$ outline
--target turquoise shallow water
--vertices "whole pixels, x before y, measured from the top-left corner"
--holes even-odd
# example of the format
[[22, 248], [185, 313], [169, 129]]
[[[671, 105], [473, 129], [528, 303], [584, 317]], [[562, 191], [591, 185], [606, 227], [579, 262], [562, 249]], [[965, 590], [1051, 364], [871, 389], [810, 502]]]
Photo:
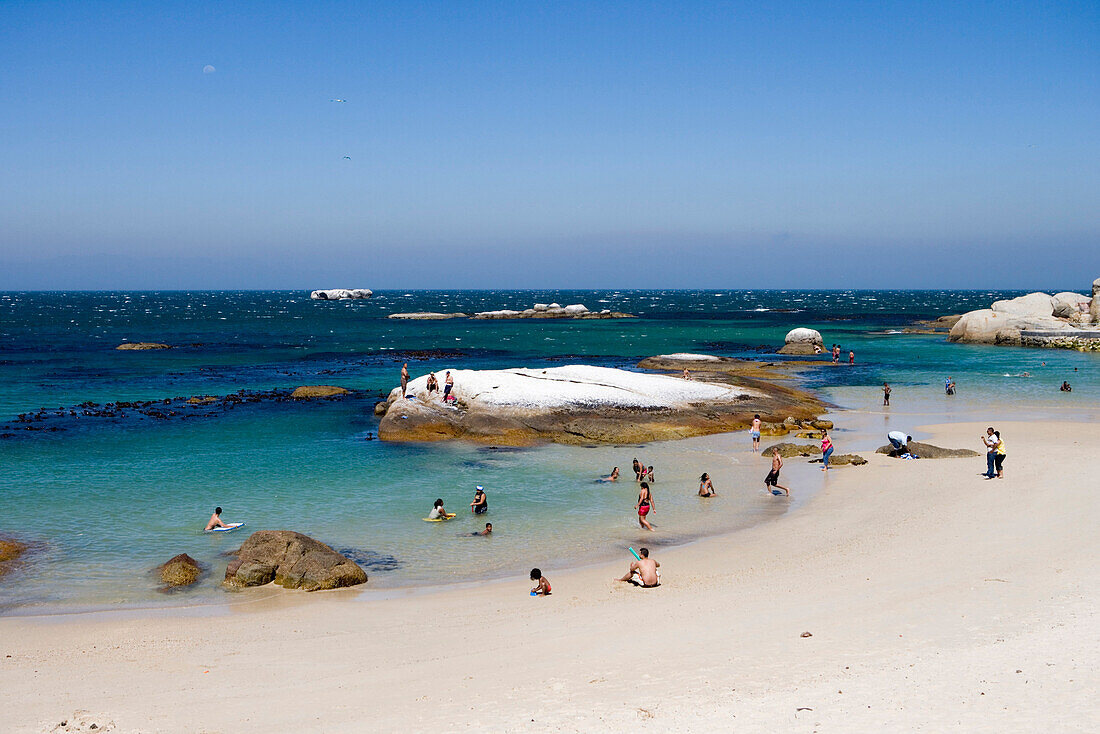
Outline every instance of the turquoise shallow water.
[[[1098, 403], [1097, 354], [950, 345], [940, 336], [888, 334], [914, 319], [957, 312], [1019, 293], [917, 292], [462, 291], [458, 292], [382, 292], [369, 302], [311, 302], [303, 292], [0, 294], [0, 507], [0, 533], [19, 535], [36, 545], [28, 565], [0, 584], [0, 609], [8, 613], [225, 601], [234, 597], [218, 588], [223, 552], [243, 540], [243, 532], [215, 536], [198, 532], [216, 503], [251, 529], [282, 527], [300, 530], [353, 553], [369, 570], [372, 588], [494, 577], [608, 557], [643, 540], [632, 514], [634, 484], [602, 485], [592, 481], [615, 465], [627, 468], [635, 455], [657, 467], [657, 534], [643, 539], [650, 545], [677, 543], [776, 517], [793, 506], [760, 492], [761, 463], [747, 454], [745, 436], [724, 436], [639, 447], [548, 447], [506, 451], [463, 445], [408, 446], [363, 440], [376, 429], [372, 404], [396, 384], [400, 362], [408, 350], [445, 350], [409, 360], [414, 375], [442, 367], [487, 368], [582, 362], [631, 368], [642, 357], [680, 350], [763, 358], [793, 326], [811, 326], [858, 355], [856, 367], [824, 367], [807, 375], [806, 383], [862, 416], [837, 443], [872, 444], [887, 421], [877, 410], [877, 386], [885, 379], [895, 386], [893, 420], [915, 423], [1010, 411], [1090, 418]], [[82, 416], [81, 403], [284, 389], [322, 382], [358, 390], [346, 400], [305, 404], [269, 400], [222, 411], [182, 410], [163, 421], [131, 412], [112, 418]], [[540, 300], [636, 312], [640, 319], [611, 321], [404, 322], [385, 319], [386, 313], [420, 310], [467, 311], [528, 306]], [[179, 552], [189, 552], [213, 570], [198, 588], [172, 595], [158, 593], [147, 569]], [[477, 483], [489, 489], [491, 513], [478, 521], [463, 512]], [[435, 497], [443, 497], [460, 520], [442, 525], [421, 522]], [[113, 348], [123, 340], [163, 341], [183, 347], [163, 352], [119, 352]], [[692, 496], [701, 470], [714, 474], [721, 498], [704, 504]], [[813, 467], [790, 466], [790, 480], [806, 490], [821, 482]], [[486, 521], [493, 521], [498, 534], [490, 539], [463, 537]], [[945, 399], [941, 383], [948, 374], [960, 385], [956, 398]], [[49, 408], [40, 422], [19, 422], [18, 415]], [[1076, 387], [1068, 397], [1056, 390], [1063, 378]]]

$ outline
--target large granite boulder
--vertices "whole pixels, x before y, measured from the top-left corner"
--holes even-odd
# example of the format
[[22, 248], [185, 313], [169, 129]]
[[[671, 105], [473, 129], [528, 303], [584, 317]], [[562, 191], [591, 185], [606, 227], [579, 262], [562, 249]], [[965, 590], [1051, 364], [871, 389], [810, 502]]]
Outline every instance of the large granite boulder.
[[368, 579], [362, 568], [324, 543], [297, 532], [264, 530], [253, 533], [243, 544], [237, 554], [237, 558], [229, 563], [225, 575], [225, 585], [232, 587], [258, 586], [272, 582], [289, 589], [299, 589], [307, 591], [326, 590], [366, 583]]
[[823, 337], [817, 330], [806, 328], [794, 328], [787, 333], [784, 346], [778, 350], [781, 354], [817, 354], [823, 350]]
[[327, 289], [325, 290], [315, 290], [311, 292], [311, 299], [316, 300], [330, 300], [369, 299], [373, 295], [371, 289]]
[[1071, 319], [1075, 318], [1081, 314], [1087, 314], [1089, 311], [1091, 298], [1078, 293], [1068, 292], [1062, 292], [1052, 296], [1053, 312], [1054, 317]]
[[779, 453], [782, 458], [821, 456], [822, 451], [819, 445], [799, 444], [783, 442], [764, 448], [760, 454], [766, 458], [772, 456], [773, 450], [778, 449]]
[[990, 306], [994, 312], [1029, 317], [1043, 317], [1053, 315], [1054, 306], [1051, 295], [1041, 292], [1035, 292], [1012, 299], [996, 301]]
[[398, 386], [388, 395], [386, 411], [379, 424], [378, 438], [389, 441], [429, 441], [460, 439], [499, 445], [527, 445], [543, 441], [574, 444], [619, 443], [675, 439], [747, 428], [755, 413], [775, 421], [777, 416], [796, 416], [801, 421], [811, 421], [825, 408], [816, 398], [800, 390], [713, 373], [706, 379], [685, 380], [679, 375], [659, 375], [587, 365], [569, 365], [544, 369], [452, 370], [454, 403], [444, 403], [439, 392], [427, 393], [425, 375], [409, 382], [406, 398]]
[[175, 556], [165, 563], [157, 567], [156, 572], [165, 587], [179, 587], [191, 585], [199, 579], [202, 573], [202, 568], [198, 562], [186, 553], [182, 553]]
[[296, 399], [303, 399], [326, 398], [340, 396], [350, 394], [349, 390], [338, 386], [322, 385], [314, 386], [298, 386], [291, 394], [291, 398]]
[[1089, 312], [1093, 323], [1100, 323], [1100, 277], [1092, 283], [1092, 297]]
[[1023, 331], [1064, 332], [1071, 334], [1074, 329], [1069, 323], [1052, 315], [1054, 306], [1049, 306], [1050, 313], [1043, 315], [1022, 313], [1016, 310], [981, 309], [965, 313], [951, 330], [948, 337], [948, 341], [957, 342], [1008, 345], [1021, 345]]
[[[912, 441], [908, 444], [910, 453], [922, 459], [955, 458], [976, 457], [980, 455], [977, 451], [966, 449], [948, 449], [916, 441]], [[877, 448], [875, 453], [884, 454], [893, 457], [897, 457], [906, 453], [905, 448], [895, 449], [892, 444]]]

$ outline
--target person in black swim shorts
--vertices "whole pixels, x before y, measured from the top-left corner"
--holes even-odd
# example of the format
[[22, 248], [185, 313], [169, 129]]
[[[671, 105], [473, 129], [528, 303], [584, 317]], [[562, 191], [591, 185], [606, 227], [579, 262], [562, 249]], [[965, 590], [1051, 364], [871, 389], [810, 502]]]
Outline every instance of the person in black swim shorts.
[[789, 488], [778, 484], [779, 475], [783, 464], [782, 459], [777, 448], [773, 448], [772, 466], [771, 470], [764, 480], [765, 486], [770, 493], [772, 486], [783, 490], [785, 494], [789, 495]]

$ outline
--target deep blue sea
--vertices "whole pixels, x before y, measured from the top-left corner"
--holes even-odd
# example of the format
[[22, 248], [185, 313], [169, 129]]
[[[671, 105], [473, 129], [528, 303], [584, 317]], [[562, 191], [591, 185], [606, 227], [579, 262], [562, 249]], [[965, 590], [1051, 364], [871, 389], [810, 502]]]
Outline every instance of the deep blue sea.
[[[593, 479], [640, 456], [657, 467], [657, 534], [643, 539], [654, 546], [732, 530], [797, 508], [758, 491], [758, 469], [742, 435], [634, 447], [541, 447], [510, 451], [463, 445], [400, 445], [366, 439], [377, 430], [372, 405], [398, 383], [401, 360], [409, 360], [412, 376], [448, 368], [493, 368], [581, 363], [630, 368], [646, 356], [683, 351], [774, 360], [787, 330], [804, 325], [857, 354], [857, 365], [811, 371], [803, 381], [844, 409], [872, 411], [884, 380], [894, 385], [895, 416], [970, 417], [993, 405], [1048, 411], [1094, 410], [1100, 391], [1097, 354], [948, 344], [943, 336], [895, 333], [914, 320], [967, 311], [1022, 292], [930, 291], [381, 291], [368, 301], [312, 302], [304, 291], [0, 293], [0, 534], [19, 536], [35, 546], [27, 562], [0, 583], [0, 613], [232, 602], [241, 596], [219, 589], [225, 551], [238, 545], [247, 531], [213, 535], [200, 532], [214, 505], [225, 507], [224, 519], [247, 521], [247, 529], [286, 528], [305, 532], [353, 554], [369, 571], [371, 589], [499, 577], [606, 557], [642, 540], [633, 517], [634, 482], [602, 486]], [[395, 312], [518, 309], [554, 301], [629, 312], [640, 318], [623, 320], [401, 321], [386, 318]], [[211, 567], [199, 587], [173, 595], [158, 592], [149, 568], [183, 551]], [[421, 522], [435, 497], [443, 497], [452, 511], [465, 509], [477, 483], [489, 491], [490, 516], [439, 525]], [[346, 399], [303, 403], [276, 399], [297, 385], [332, 384], [356, 391]], [[266, 398], [229, 409], [182, 406], [175, 398], [240, 392]], [[722, 500], [702, 509], [693, 496], [700, 472], [714, 474]], [[123, 341], [155, 341], [176, 345], [166, 351], [117, 351]], [[161, 401], [155, 406], [101, 415], [105, 403]], [[492, 538], [463, 537], [488, 519], [498, 530]], [[941, 385], [948, 375], [960, 386], [954, 401], [946, 402]], [[796, 466], [791, 474], [809, 485], [821, 479]], [[1076, 388], [1068, 397], [1056, 389], [1065, 378]]]

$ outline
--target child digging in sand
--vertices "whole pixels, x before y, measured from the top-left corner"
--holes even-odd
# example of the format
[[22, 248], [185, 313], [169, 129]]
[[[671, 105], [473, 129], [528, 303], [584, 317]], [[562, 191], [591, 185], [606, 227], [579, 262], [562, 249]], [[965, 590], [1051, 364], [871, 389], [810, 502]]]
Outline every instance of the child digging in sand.
[[551, 587], [547, 578], [543, 576], [541, 570], [537, 568], [532, 568], [530, 575], [530, 579], [537, 582], [537, 586], [530, 591], [531, 596], [545, 596], [551, 594]]

